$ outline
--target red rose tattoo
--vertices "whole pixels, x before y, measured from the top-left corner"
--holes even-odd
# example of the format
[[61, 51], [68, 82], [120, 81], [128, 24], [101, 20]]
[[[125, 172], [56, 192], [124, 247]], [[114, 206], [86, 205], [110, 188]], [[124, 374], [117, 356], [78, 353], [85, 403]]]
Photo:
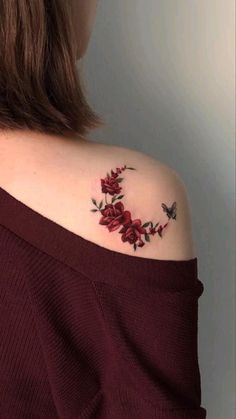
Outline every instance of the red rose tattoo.
[[[132, 220], [131, 213], [129, 210], [125, 210], [123, 203], [120, 201], [124, 195], [119, 195], [122, 190], [120, 184], [123, 180], [123, 178], [118, 176], [125, 170], [136, 170], [135, 168], [124, 166], [108, 173], [104, 179], [101, 179], [101, 191], [105, 196], [105, 203], [102, 199], [98, 205], [96, 199], [92, 198], [92, 201], [96, 208], [91, 209], [92, 212], [100, 211], [101, 217], [98, 224], [106, 226], [110, 233], [120, 228], [119, 232], [121, 235], [121, 239], [123, 242], [127, 242], [132, 245], [135, 251], [138, 247], [143, 247], [146, 243], [144, 242], [150, 242], [150, 236], [153, 236], [158, 233], [159, 237], [163, 238], [163, 232], [167, 226], [171, 219], [176, 220], [176, 213], [177, 205], [175, 201], [169, 208], [166, 204], [162, 203], [161, 206], [168, 219], [166, 223], [162, 226], [158, 221], [155, 225], [151, 220], [142, 224], [141, 219], [136, 219]], [[107, 202], [107, 194], [112, 196], [111, 202]]]
[[137, 246], [141, 247], [145, 244], [141, 238], [141, 234], [146, 234], [146, 232], [145, 228], [141, 226], [141, 221], [140, 219], [136, 219], [132, 221], [131, 221], [127, 224], [124, 225], [118, 233], [122, 233], [121, 240], [124, 242], [128, 241], [130, 244], [136, 244], [137, 242]]
[[117, 176], [108, 176], [104, 179], [101, 179], [102, 194], [103, 193], [109, 193], [110, 195], [114, 195], [119, 193], [120, 192], [122, 188], [120, 187], [117, 179], [116, 178]]
[[115, 205], [111, 204], [106, 204], [104, 209], [100, 211], [102, 215], [103, 215], [99, 222], [99, 224], [106, 225], [109, 231], [113, 231], [119, 228], [120, 226], [130, 222], [131, 218], [131, 215], [129, 211], [124, 211], [124, 206], [122, 202], [117, 202]]

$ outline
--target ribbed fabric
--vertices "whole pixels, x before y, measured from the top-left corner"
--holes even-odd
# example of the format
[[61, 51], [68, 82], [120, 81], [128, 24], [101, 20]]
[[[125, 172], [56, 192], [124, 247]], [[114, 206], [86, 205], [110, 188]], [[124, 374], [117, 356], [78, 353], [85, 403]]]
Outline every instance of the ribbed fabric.
[[0, 419], [195, 419], [206, 418], [206, 409], [201, 406], [201, 390], [198, 357], [198, 300], [204, 289], [202, 282], [198, 279], [197, 257], [187, 261], [159, 260], [132, 256], [107, 249], [73, 233], [30, 208], [0, 187]]

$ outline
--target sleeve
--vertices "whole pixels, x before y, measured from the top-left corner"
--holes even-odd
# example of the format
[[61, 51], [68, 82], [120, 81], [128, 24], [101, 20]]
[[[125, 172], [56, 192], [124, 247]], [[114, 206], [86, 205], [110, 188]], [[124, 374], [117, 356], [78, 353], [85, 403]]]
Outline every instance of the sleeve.
[[150, 419], [154, 418], [165, 419], [179, 419], [206, 418], [206, 409], [201, 406], [201, 387], [198, 357], [198, 299], [202, 293], [204, 288], [197, 275], [197, 258], [186, 261], [152, 261], [146, 270], [141, 270], [139, 261], [139, 273], [134, 278], [129, 271], [127, 280], [104, 282], [95, 282], [96, 291], [100, 302], [103, 314], [108, 346], [106, 379], [107, 385], [107, 408], [109, 412], [108, 418]]

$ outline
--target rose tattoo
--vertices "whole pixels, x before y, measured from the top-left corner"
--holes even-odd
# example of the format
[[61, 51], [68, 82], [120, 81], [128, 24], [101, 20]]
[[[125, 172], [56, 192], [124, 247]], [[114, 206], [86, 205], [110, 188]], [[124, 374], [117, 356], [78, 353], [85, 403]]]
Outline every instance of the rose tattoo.
[[[105, 196], [105, 203], [102, 199], [98, 205], [96, 199], [92, 198], [92, 203], [97, 207], [90, 210], [94, 212], [100, 211], [101, 217], [98, 224], [106, 226], [110, 233], [116, 230], [121, 234], [121, 241], [132, 244], [135, 251], [139, 247], [143, 247], [146, 243], [144, 242], [150, 242], [150, 236], [157, 234], [162, 238], [163, 237], [163, 233], [171, 219], [176, 220], [176, 213], [177, 205], [175, 201], [169, 208], [166, 204], [162, 203], [161, 206], [168, 219], [166, 223], [162, 226], [159, 222], [155, 223], [151, 221], [145, 222], [143, 225], [140, 219], [132, 219], [131, 212], [125, 209], [121, 199], [125, 196], [121, 194], [122, 188], [120, 185], [124, 178], [118, 176], [125, 170], [136, 170], [135, 168], [124, 166], [120, 168], [116, 168], [116, 171], [111, 170], [111, 173], [107, 173], [106, 178], [100, 179], [101, 183], [101, 191]], [[113, 196], [110, 202], [107, 201], [107, 195]]]

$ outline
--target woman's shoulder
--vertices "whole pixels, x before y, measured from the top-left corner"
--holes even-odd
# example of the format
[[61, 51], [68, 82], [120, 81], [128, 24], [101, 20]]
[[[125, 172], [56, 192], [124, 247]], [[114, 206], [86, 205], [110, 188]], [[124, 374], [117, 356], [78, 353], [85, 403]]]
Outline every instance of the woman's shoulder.
[[[195, 252], [192, 231], [192, 225], [191, 204], [189, 194], [184, 180], [181, 176], [175, 169], [164, 162], [145, 152], [138, 150], [122, 146], [108, 146], [105, 155], [105, 164], [103, 174], [105, 189], [106, 192], [106, 182], [112, 185], [114, 181], [118, 188], [116, 196], [122, 196], [121, 200], [124, 204], [124, 210], [130, 211], [132, 219], [137, 220], [144, 229], [145, 233], [143, 234], [141, 229], [141, 243], [142, 248], [140, 251], [144, 256], [153, 258], [181, 260], [188, 259], [195, 257]], [[114, 173], [120, 175], [111, 180], [107, 180], [107, 176]], [[117, 185], [116, 179], [121, 179]]]
[[144, 257], [179, 260], [194, 257], [191, 229], [191, 220], [188, 196], [184, 182], [174, 169], [145, 152], [127, 147], [90, 141], [69, 141], [65, 142], [46, 143], [39, 147], [30, 142], [28, 147], [23, 142], [21, 147], [9, 142], [9, 148], [0, 146], [1, 160], [5, 161], [0, 170], [0, 186], [30, 207], [76, 234], [112, 250]]
[[[192, 231], [191, 205], [187, 189], [184, 180], [174, 168], [146, 152], [121, 145], [114, 145], [100, 142], [90, 143], [85, 148], [86, 155], [84, 161], [87, 166], [84, 170], [86, 180], [84, 188], [88, 188], [84, 195], [92, 203], [87, 227], [97, 225], [99, 230], [95, 230], [99, 237], [103, 236], [105, 245], [112, 246], [113, 250], [123, 251], [130, 254], [136, 254], [143, 257], [171, 260], [182, 260], [194, 258], [195, 254]], [[88, 202], [85, 198], [84, 202]]]

